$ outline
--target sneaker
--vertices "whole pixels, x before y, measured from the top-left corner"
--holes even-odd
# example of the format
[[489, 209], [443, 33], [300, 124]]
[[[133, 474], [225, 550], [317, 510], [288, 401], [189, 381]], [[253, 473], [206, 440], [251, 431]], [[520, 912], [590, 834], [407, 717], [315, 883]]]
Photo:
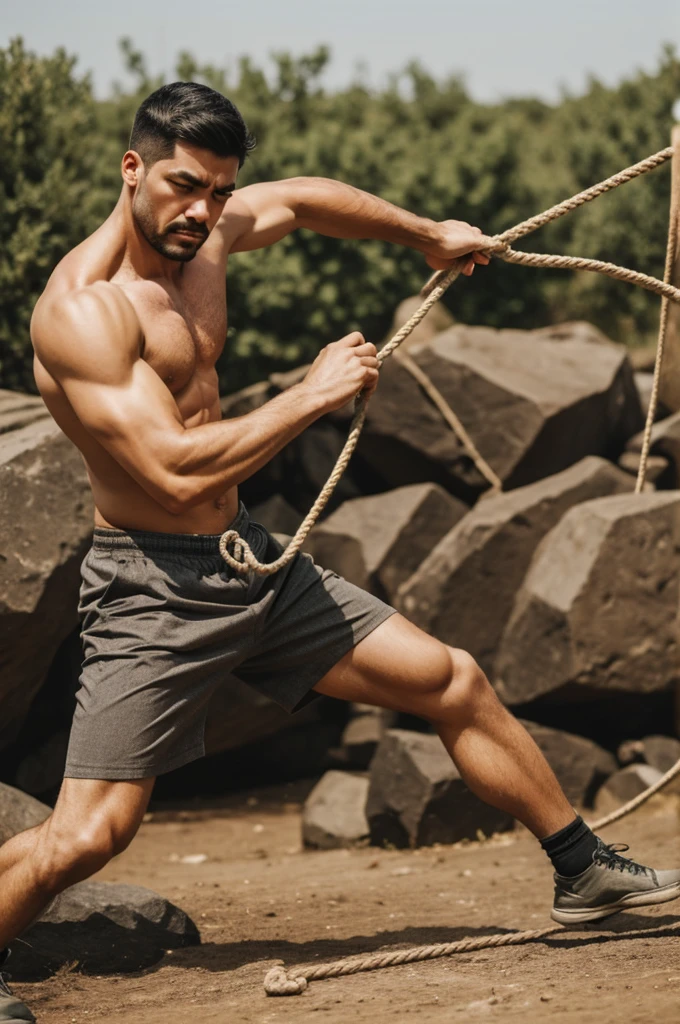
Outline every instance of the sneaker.
[[10, 950], [0, 951], [0, 1024], [35, 1024], [36, 1019], [25, 1004], [13, 995], [7, 983], [10, 975], [2, 970], [10, 955]]
[[586, 922], [599, 919], [628, 908], [658, 904], [680, 897], [680, 870], [655, 871], [620, 855], [629, 848], [626, 844], [604, 844], [598, 836], [598, 844], [593, 856], [593, 863], [580, 874], [574, 877], [565, 877], [555, 874], [555, 898], [551, 918], [563, 924]]

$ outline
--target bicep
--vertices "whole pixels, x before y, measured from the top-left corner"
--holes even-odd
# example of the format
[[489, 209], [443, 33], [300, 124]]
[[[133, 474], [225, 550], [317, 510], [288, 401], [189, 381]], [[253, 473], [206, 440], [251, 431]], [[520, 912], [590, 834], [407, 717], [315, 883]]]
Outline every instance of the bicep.
[[230, 252], [250, 251], [274, 244], [299, 226], [294, 208], [294, 187], [287, 181], [253, 184], [237, 191], [228, 201], [219, 224]]

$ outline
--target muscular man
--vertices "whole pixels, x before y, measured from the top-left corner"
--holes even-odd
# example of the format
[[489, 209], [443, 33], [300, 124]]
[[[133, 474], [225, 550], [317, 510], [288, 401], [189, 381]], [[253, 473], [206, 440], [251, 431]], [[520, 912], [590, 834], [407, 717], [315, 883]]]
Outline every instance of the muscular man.
[[[576, 815], [532, 739], [500, 703], [473, 658], [421, 632], [387, 605], [301, 556], [271, 577], [234, 575], [218, 553], [219, 536], [230, 526], [238, 530], [262, 561], [275, 558], [281, 548], [238, 502], [238, 486], [316, 419], [378, 383], [376, 349], [355, 332], [322, 349], [303, 381], [248, 415], [221, 422], [216, 363], [226, 338], [225, 272], [229, 253], [269, 246], [300, 226], [339, 238], [375, 238], [419, 249], [436, 269], [467, 253], [466, 273], [486, 261], [480, 229], [453, 220], [436, 224], [336, 181], [307, 177], [235, 189], [238, 172], [253, 142], [238, 111], [226, 98], [202, 85], [175, 82], [156, 91], [139, 108], [122, 166], [123, 188], [117, 205], [103, 225], [59, 263], [36, 307], [32, 324], [36, 381], [50, 412], [85, 460], [95, 502], [94, 544], [82, 563], [80, 603], [84, 659], [64, 781], [54, 812], [44, 824], [16, 836], [0, 849], [0, 949], [4, 948], [66, 887], [93, 874], [130, 843], [145, 812], [156, 776], [202, 755], [206, 709], [213, 691], [232, 673], [293, 711], [318, 693], [416, 714], [432, 722], [466, 782], [479, 797], [519, 818], [541, 841], [556, 869], [555, 919], [564, 922], [597, 919], [626, 906], [661, 902], [680, 896], [680, 871], [655, 872], [622, 857], [598, 840]], [[33, 1020], [0, 978], [0, 1022]]]

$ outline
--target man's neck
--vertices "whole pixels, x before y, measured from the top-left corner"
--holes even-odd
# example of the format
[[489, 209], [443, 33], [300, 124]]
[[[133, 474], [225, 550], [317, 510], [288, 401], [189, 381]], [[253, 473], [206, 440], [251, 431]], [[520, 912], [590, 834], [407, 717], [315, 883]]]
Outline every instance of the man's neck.
[[120, 267], [140, 279], [163, 279], [175, 285], [179, 284], [183, 276], [184, 262], [169, 259], [154, 249], [140, 230], [132, 213], [132, 205], [130, 192], [124, 184], [118, 202], [111, 215], [119, 224], [125, 239], [125, 253]]

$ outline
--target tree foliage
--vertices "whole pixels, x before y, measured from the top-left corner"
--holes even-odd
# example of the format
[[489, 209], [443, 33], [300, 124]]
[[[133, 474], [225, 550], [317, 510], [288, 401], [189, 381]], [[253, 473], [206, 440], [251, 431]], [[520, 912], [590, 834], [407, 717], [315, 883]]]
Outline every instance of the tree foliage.
[[[258, 139], [258, 147], [241, 172], [240, 185], [307, 174], [343, 180], [432, 219], [462, 218], [493, 234], [668, 144], [672, 104], [680, 94], [680, 61], [666, 48], [653, 75], [639, 72], [612, 89], [593, 79], [582, 96], [566, 95], [554, 106], [530, 99], [483, 105], [472, 100], [458, 76], [436, 81], [419, 63], [411, 63], [378, 92], [357, 82], [331, 93], [321, 85], [330, 52], [324, 47], [298, 58], [286, 53], [273, 54], [273, 73], [267, 74], [245, 57], [229, 70], [201, 63], [186, 51], [177, 58], [176, 77], [204, 82], [230, 95]], [[0, 372], [2, 386], [34, 390], [27, 328], [33, 303], [56, 261], [110, 212], [120, 191], [119, 165], [137, 104], [161, 82], [149, 75], [143, 55], [126, 39], [121, 47], [131, 86], [117, 86], [108, 100], [95, 102], [89, 79], [77, 75], [73, 61], [62, 49], [49, 59], [33, 56], [18, 39], [0, 54], [0, 143], [6, 156], [0, 169]], [[302, 230], [266, 250], [233, 255], [229, 270], [230, 329], [219, 371], [224, 392], [311, 358], [322, 345], [356, 328], [377, 342], [383, 337], [399, 299], [416, 291], [429, 273], [421, 253], [379, 242], [338, 240]], [[445, 300], [458, 320], [495, 326], [530, 327], [570, 318], [588, 318], [612, 336], [631, 345], [646, 341], [656, 328], [659, 302], [651, 295], [595, 275], [531, 270], [498, 262], [451, 289]], [[560, 220], [526, 241], [531, 250], [577, 253], [661, 274], [668, 217], [669, 172], [665, 167]]]

